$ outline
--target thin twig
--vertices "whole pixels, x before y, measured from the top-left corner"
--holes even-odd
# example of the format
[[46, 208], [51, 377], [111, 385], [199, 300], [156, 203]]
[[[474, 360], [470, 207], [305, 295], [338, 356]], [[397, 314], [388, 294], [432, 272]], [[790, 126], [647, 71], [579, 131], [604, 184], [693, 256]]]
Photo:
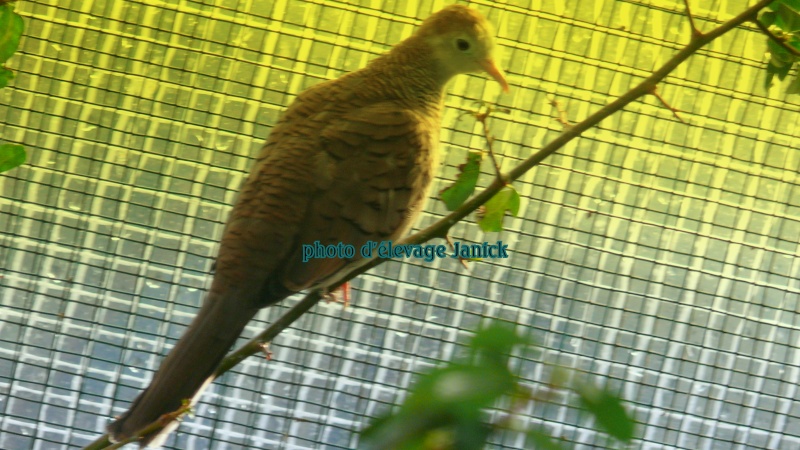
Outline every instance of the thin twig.
[[488, 118], [495, 109], [490, 104], [485, 104], [486, 109], [484, 113], [476, 112], [473, 115], [477, 121], [482, 124], [483, 130], [483, 134], [487, 143], [488, 152], [495, 169], [495, 176], [502, 181], [502, 172], [497, 160], [493, 147], [494, 139], [488, 126]]
[[689, 3], [689, 0], [684, 0], [685, 7], [685, 11], [690, 23], [692, 30], [692, 38], [694, 38], [702, 36], [702, 33], [696, 25], [694, 19]]
[[[593, 127], [606, 118], [640, 97], [647, 94], [678, 66], [695, 53], [698, 49], [702, 47], [750, 19], [773, 0], [761, 0], [740, 14], [708, 32], [703, 34], [692, 40], [655, 72], [630, 90], [593, 114], [564, 132], [540, 150], [519, 164], [506, 175], [509, 181], [515, 180], [573, 139], [579, 136], [585, 131]], [[446, 216], [443, 220], [459, 220], [465, 216], [460, 214], [461, 209], [475, 208], [489, 199], [504, 186], [492, 184], [484, 191], [465, 203], [457, 210]]]
[[668, 103], [666, 101], [658, 92], [656, 86], [653, 86], [653, 90], [649, 93], [654, 96], [661, 102], [663, 106], [670, 110], [679, 121], [685, 124], [688, 123], [682, 119], [678, 113], [679, 111], [678, 109], [673, 107]]
[[[455, 247], [453, 242], [449, 235], [445, 237], [445, 239], [449, 246], [451, 250], [451, 251], [455, 252]], [[469, 267], [467, 261], [463, 258], [459, 256], [458, 259], [459, 261], [465, 269], [469, 272]]]
[[568, 120], [568, 116], [566, 110], [562, 108], [560, 102], [554, 97], [549, 99], [548, 100], [549, 104], [556, 109], [558, 115], [555, 119], [566, 129], [572, 126]]
[[271, 361], [272, 359], [273, 354], [270, 349], [270, 344], [271, 343], [267, 342], [261, 344], [261, 349], [263, 353], [265, 358], [267, 361]]

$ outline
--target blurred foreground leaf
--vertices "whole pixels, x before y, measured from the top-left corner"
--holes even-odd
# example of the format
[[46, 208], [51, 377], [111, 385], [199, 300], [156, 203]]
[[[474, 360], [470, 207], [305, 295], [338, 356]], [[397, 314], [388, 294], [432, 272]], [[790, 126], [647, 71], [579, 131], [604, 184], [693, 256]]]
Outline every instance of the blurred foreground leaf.
[[594, 415], [597, 422], [602, 428], [606, 432], [617, 439], [624, 442], [631, 440], [633, 438], [634, 426], [634, 422], [629, 416], [622, 403], [622, 399], [613, 394], [608, 390], [599, 388], [589, 383], [577, 383], [572, 389], [579, 395], [582, 405], [588, 411]]
[[[513, 428], [511, 419], [517, 411], [531, 401], [547, 401], [545, 397], [533, 395], [533, 391], [523, 386], [509, 368], [510, 353], [517, 347], [530, 347], [533, 343], [518, 335], [514, 326], [500, 321], [494, 321], [481, 328], [470, 341], [465, 357], [421, 375], [404, 402], [392, 415], [385, 415], [376, 420], [362, 432], [359, 448], [389, 450], [482, 450], [493, 432], [511, 429], [525, 434], [528, 442], [536, 449], [562, 450], [561, 441], [550, 436], [540, 427], [524, 430]], [[634, 425], [618, 397], [589, 383], [572, 382], [565, 369], [555, 366], [551, 389], [570, 389], [578, 393], [583, 408], [596, 417], [596, 424], [621, 442], [629, 442], [633, 435]], [[494, 407], [501, 401], [512, 406], [493, 423], [488, 421], [488, 409]]]
[[23, 146], [14, 144], [0, 144], [0, 173], [14, 168], [24, 163], [26, 159], [26, 153]]
[[23, 18], [14, 12], [12, 6], [8, 4], [2, 4], [0, 7], [0, 64], [5, 63], [16, 51], [18, 47], [20, 38], [24, 28]]
[[[20, 38], [24, 29], [24, 24], [21, 16], [15, 13], [11, 5], [7, 3], [0, 3], [0, 88], [7, 86], [8, 82], [14, 77], [14, 73], [10, 70], [2, 66], [16, 51], [19, 45]], [[14, 168], [24, 163], [26, 158], [26, 154], [23, 146], [11, 144], [2, 144], [0, 147], [0, 173]]]
[[562, 450], [563, 448], [560, 444], [555, 441], [548, 435], [544, 432], [537, 429], [533, 429], [528, 432], [529, 441], [533, 442], [535, 450]]
[[516, 379], [507, 366], [507, 355], [515, 346], [528, 343], [515, 333], [513, 326], [497, 322], [480, 329], [470, 342], [467, 360], [452, 362], [421, 376], [404, 403], [394, 415], [379, 419], [362, 432], [360, 448], [375, 449], [452, 449], [475, 450], [482, 449], [494, 428], [484, 421], [484, 412], [501, 398], [512, 394], [519, 388]]

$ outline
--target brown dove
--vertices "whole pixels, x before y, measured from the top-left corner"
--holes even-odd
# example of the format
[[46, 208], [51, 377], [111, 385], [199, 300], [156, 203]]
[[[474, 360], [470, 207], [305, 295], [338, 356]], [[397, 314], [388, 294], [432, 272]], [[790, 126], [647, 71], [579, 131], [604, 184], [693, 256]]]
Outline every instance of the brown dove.
[[[485, 71], [508, 91], [507, 81], [494, 61], [494, 30], [476, 10], [454, 4], [428, 17], [414, 34], [361, 69], [307, 89], [298, 96], [275, 125], [241, 189], [222, 236], [213, 282], [198, 314], [160, 366], [149, 387], [137, 397], [129, 409], [107, 428], [112, 441], [128, 438], [164, 414], [177, 410], [184, 400], [195, 401], [228, 350], [233, 345], [250, 319], [261, 309], [304, 289], [326, 289], [333, 279], [358, 264], [359, 250], [353, 258], [310, 259], [303, 263], [302, 245], [347, 243], [357, 249], [369, 241], [397, 240], [410, 229], [426, 200], [438, 160], [440, 119], [446, 83], [457, 74]], [[160, 432], [144, 436], [141, 445], [158, 445], [177, 424], [173, 422]]]

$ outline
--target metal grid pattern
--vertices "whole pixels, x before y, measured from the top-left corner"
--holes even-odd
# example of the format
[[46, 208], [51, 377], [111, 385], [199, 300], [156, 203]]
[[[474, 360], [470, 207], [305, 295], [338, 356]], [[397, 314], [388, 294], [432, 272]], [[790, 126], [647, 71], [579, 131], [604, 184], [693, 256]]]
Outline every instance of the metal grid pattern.
[[[764, 36], [741, 28], [703, 49], [658, 88], [689, 124], [682, 124], [652, 98], [633, 104], [552, 157], [515, 184], [523, 198], [519, 218], [507, 218], [504, 233], [484, 235], [472, 222], [454, 227], [452, 238], [468, 242], [503, 239], [512, 258], [473, 263], [468, 274], [452, 259], [391, 261], [355, 281], [353, 305], [321, 304], [275, 341], [272, 361], [250, 358], [207, 391], [192, 419], [167, 441], [168, 448], [356, 448], [358, 429], [403, 397], [418, 371], [452, 357], [484, 317], [499, 317], [520, 323], [542, 346], [513, 358], [515, 369], [534, 388], [547, 380], [545, 361], [592, 373], [624, 395], [639, 423], [637, 448], [792, 448], [800, 446], [800, 262], [797, 258], [800, 233], [800, 105], [777, 89], [763, 90]], [[20, 50], [10, 62], [18, 76], [0, 95], [0, 138], [27, 146], [30, 163], [0, 176], [0, 449], [78, 448], [92, 441], [144, 386], [201, 301], [221, 228], [253, 156], [286, 105], [304, 88], [361, 66], [404, 37], [442, 2], [222, 0], [215, 2], [24, 1], [15, 6], [27, 24]], [[668, 58], [689, 36], [681, 1], [516, 2], [499, 5], [484, 0], [471, 3], [496, 23], [513, 92], [507, 96], [480, 76], [459, 77], [450, 88], [442, 136], [447, 156], [434, 192], [454, 178], [467, 149], [484, 147], [479, 126], [458, 116], [478, 100], [496, 101], [511, 110], [490, 122], [505, 169], [560, 133], [550, 99], [556, 98], [572, 122], [599, 108]], [[518, 413], [520, 425], [540, 424], [581, 449], [612, 444], [593, 431], [578, 408], [558, 403], [534, 405]], [[693, 2], [698, 23], [708, 27], [746, 8], [746, 1]], [[493, 437], [492, 448], [530, 448], [523, 434], [510, 432]], [[250, 336], [280, 315], [293, 300], [263, 311], [247, 329]], [[420, 227], [445, 214], [442, 203], [431, 200]]]

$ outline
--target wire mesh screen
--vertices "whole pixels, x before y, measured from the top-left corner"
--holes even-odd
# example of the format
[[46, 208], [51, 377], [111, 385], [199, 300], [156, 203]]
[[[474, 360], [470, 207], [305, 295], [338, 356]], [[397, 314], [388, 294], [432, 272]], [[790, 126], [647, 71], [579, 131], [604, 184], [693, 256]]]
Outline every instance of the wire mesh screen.
[[[637, 448], [800, 448], [800, 263], [799, 106], [797, 97], [784, 97], [784, 87], [764, 90], [765, 37], [747, 25], [715, 41], [679, 68], [657, 89], [686, 124], [651, 96], [620, 111], [514, 183], [523, 200], [518, 217], [507, 217], [502, 233], [482, 233], [472, 217], [450, 230], [452, 239], [468, 243], [503, 240], [511, 257], [469, 263], [469, 272], [455, 259], [391, 261], [354, 280], [351, 306], [323, 302], [272, 343], [272, 360], [249, 358], [206, 391], [194, 413], [167, 441], [167, 448], [357, 448], [359, 429], [403, 399], [418, 372], [455, 356], [484, 317], [515, 321], [541, 345], [515, 355], [512, 366], [532, 389], [547, 383], [547, 362], [589, 373], [622, 395], [638, 423]], [[18, 52], [9, 62], [17, 77], [0, 94], [0, 138], [26, 145], [30, 162], [0, 176], [0, 449], [78, 448], [94, 440], [146, 385], [203, 300], [222, 227], [251, 162], [281, 112], [302, 89], [361, 67], [407, 35], [442, 2], [243, 0], [211, 2], [21, 1], [15, 6], [27, 26]], [[508, 96], [482, 75], [459, 76], [449, 88], [441, 135], [445, 157], [433, 193], [452, 183], [469, 150], [485, 148], [482, 128], [463, 114], [484, 99], [507, 109], [489, 120], [501, 166], [508, 169], [562, 132], [559, 109], [574, 123], [608, 103], [673, 55], [690, 37], [683, 1], [471, 2], [494, 23], [512, 90]], [[553, 435], [582, 449], [613, 445], [576, 406], [562, 398], [553, 403], [535, 403], [514, 414], [520, 428], [542, 423]], [[710, 27], [746, 9], [747, 1], [690, 2], [699, 26]], [[263, 311], [248, 327], [245, 338], [264, 328], [296, 301], [294, 297]], [[509, 431], [492, 436], [491, 448], [532, 448], [524, 433]], [[418, 227], [430, 224], [448, 211], [432, 198]], [[480, 184], [489, 185], [493, 168], [485, 162]]]

